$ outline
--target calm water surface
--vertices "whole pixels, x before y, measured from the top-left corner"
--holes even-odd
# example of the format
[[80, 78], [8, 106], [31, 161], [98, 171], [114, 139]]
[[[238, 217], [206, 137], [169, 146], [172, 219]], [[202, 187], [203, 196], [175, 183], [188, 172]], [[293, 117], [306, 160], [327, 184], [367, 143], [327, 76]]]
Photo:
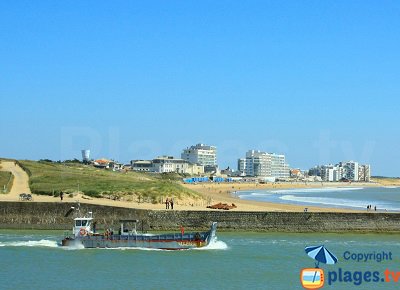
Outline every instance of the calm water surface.
[[[379, 271], [383, 278], [385, 269], [400, 271], [400, 235], [364, 234], [293, 234], [271, 233], [218, 233], [218, 239], [210, 248], [202, 250], [174, 251], [166, 251], [135, 249], [66, 249], [57, 245], [62, 238], [62, 232], [36, 231], [2, 231], [0, 233], [0, 259], [2, 267], [0, 273], [1, 289], [302, 289], [299, 280], [300, 269], [314, 266], [314, 261], [305, 254], [304, 250], [306, 246], [323, 244], [340, 259], [338, 264], [321, 266], [326, 272], [339, 269], [351, 271]], [[345, 251], [360, 253], [391, 252], [393, 260], [378, 262], [374, 261], [366, 262], [347, 261], [342, 257]], [[337, 283], [326, 285], [324, 289], [398, 289], [400, 285], [400, 283], [371, 283], [363, 282], [359, 287], [351, 283]]]

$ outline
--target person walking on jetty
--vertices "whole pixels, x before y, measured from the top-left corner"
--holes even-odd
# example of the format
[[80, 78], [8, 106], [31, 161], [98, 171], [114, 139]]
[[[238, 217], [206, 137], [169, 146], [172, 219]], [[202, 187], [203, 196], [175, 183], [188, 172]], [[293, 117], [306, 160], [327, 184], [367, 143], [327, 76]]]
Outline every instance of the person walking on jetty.
[[168, 198], [166, 198], [165, 205], [166, 205], [166, 209], [169, 209], [169, 202], [170, 202]]
[[63, 201], [63, 197], [64, 193], [62, 192], [60, 192], [60, 197], [61, 201]]
[[173, 210], [174, 204], [174, 202], [172, 198], [170, 200], [170, 205], [172, 210]]

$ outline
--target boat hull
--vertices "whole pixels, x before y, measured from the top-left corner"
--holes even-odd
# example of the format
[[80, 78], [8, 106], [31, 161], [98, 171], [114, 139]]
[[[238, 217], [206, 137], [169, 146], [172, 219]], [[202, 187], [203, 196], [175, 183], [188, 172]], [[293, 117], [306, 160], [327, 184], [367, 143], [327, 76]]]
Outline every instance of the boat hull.
[[145, 248], [154, 249], [179, 250], [204, 247], [214, 240], [216, 231], [216, 223], [214, 223], [208, 232], [201, 232], [181, 234], [164, 234], [154, 235], [144, 234], [104, 235], [97, 234], [72, 237], [67, 237], [62, 240], [62, 246], [92, 248]]
[[210, 243], [206, 240], [182, 240], [184, 239], [170, 240], [134, 239], [134, 237], [130, 237], [130, 239], [125, 239], [114, 236], [107, 238], [103, 237], [87, 236], [88, 237], [67, 238], [62, 241], [62, 246], [78, 247], [91, 248], [148, 248], [153, 249], [176, 250], [180, 250], [194, 248], [205, 247]]

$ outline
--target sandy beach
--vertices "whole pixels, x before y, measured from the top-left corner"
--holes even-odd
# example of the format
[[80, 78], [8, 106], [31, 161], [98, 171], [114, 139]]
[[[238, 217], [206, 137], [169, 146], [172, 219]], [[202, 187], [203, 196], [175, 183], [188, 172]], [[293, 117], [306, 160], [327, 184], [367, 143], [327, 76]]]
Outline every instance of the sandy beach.
[[[273, 211], [296, 212], [303, 212], [305, 207], [299, 205], [283, 204], [244, 200], [237, 198], [235, 192], [246, 190], [277, 190], [282, 189], [305, 188], [341, 187], [355, 187], [380, 186], [379, 184], [371, 183], [359, 183], [355, 184], [345, 183], [302, 183], [294, 182], [292, 183], [269, 183], [265, 184], [251, 183], [238, 183], [216, 184], [212, 183], [202, 184], [184, 184], [184, 186], [202, 194], [207, 200], [212, 200], [212, 204], [220, 202], [229, 204], [234, 203], [237, 207], [234, 211]], [[360, 212], [356, 210], [331, 208], [311, 206], [307, 206], [308, 211], [319, 212]]]
[[[188, 210], [217, 211], [206, 206], [220, 203], [233, 204], [238, 206], [230, 211], [271, 211], [294, 212], [300, 212], [304, 211], [304, 206], [243, 200], [235, 196], [235, 192], [243, 190], [281, 189], [298, 188], [346, 187], [344, 186], [354, 187], [381, 186], [380, 184], [374, 183], [303, 183], [295, 182], [291, 183], [270, 183], [266, 184], [250, 183], [225, 183], [183, 184], [183, 186], [199, 193], [200, 198], [196, 199], [194, 198], [174, 199], [174, 210]], [[90, 198], [76, 192], [73, 197], [65, 196], [62, 201], [57, 197], [38, 195], [33, 194], [33, 202], [66, 202], [77, 201], [84, 203], [132, 208], [155, 210], [165, 210], [165, 204], [139, 203], [135, 201], [113, 200], [102, 198]], [[31, 193], [28, 185], [29, 177], [20, 167], [13, 162], [9, 161], [2, 161], [0, 170], [10, 171], [15, 177], [12, 189], [8, 194], [0, 194], [0, 201], [19, 201], [19, 193]], [[307, 206], [308, 211], [317, 212], [358, 212], [355, 210]]]

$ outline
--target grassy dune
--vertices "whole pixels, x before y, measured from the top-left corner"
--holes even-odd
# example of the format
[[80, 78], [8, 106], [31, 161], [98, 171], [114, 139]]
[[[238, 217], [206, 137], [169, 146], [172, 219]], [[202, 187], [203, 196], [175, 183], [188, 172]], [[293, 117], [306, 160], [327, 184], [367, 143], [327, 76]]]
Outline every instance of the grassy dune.
[[61, 163], [28, 161], [24, 160], [19, 162], [26, 170], [30, 176], [30, 187], [32, 192], [37, 194], [52, 195], [58, 196], [61, 191], [69, 193], [80, 192], [88, 196], [97, 197], [101, 197], [120, 198], [136, 200], [146, 200], [155, 203], [162, 202], [163, 197], [172, 196], [179, 198], [190, 196], [197, 197], [196, 193], [181, 186], [176, 176], [170, 175], [155, 175], [143, 173], [129, 172], [114, 172], [102, 169], [98, 169], [88, 165], [72, 163]]
[[380, 184], [384, 186], [400, 186], [400, 178], [381, 177], [380, 177], [372, 177], [371, 180]]

